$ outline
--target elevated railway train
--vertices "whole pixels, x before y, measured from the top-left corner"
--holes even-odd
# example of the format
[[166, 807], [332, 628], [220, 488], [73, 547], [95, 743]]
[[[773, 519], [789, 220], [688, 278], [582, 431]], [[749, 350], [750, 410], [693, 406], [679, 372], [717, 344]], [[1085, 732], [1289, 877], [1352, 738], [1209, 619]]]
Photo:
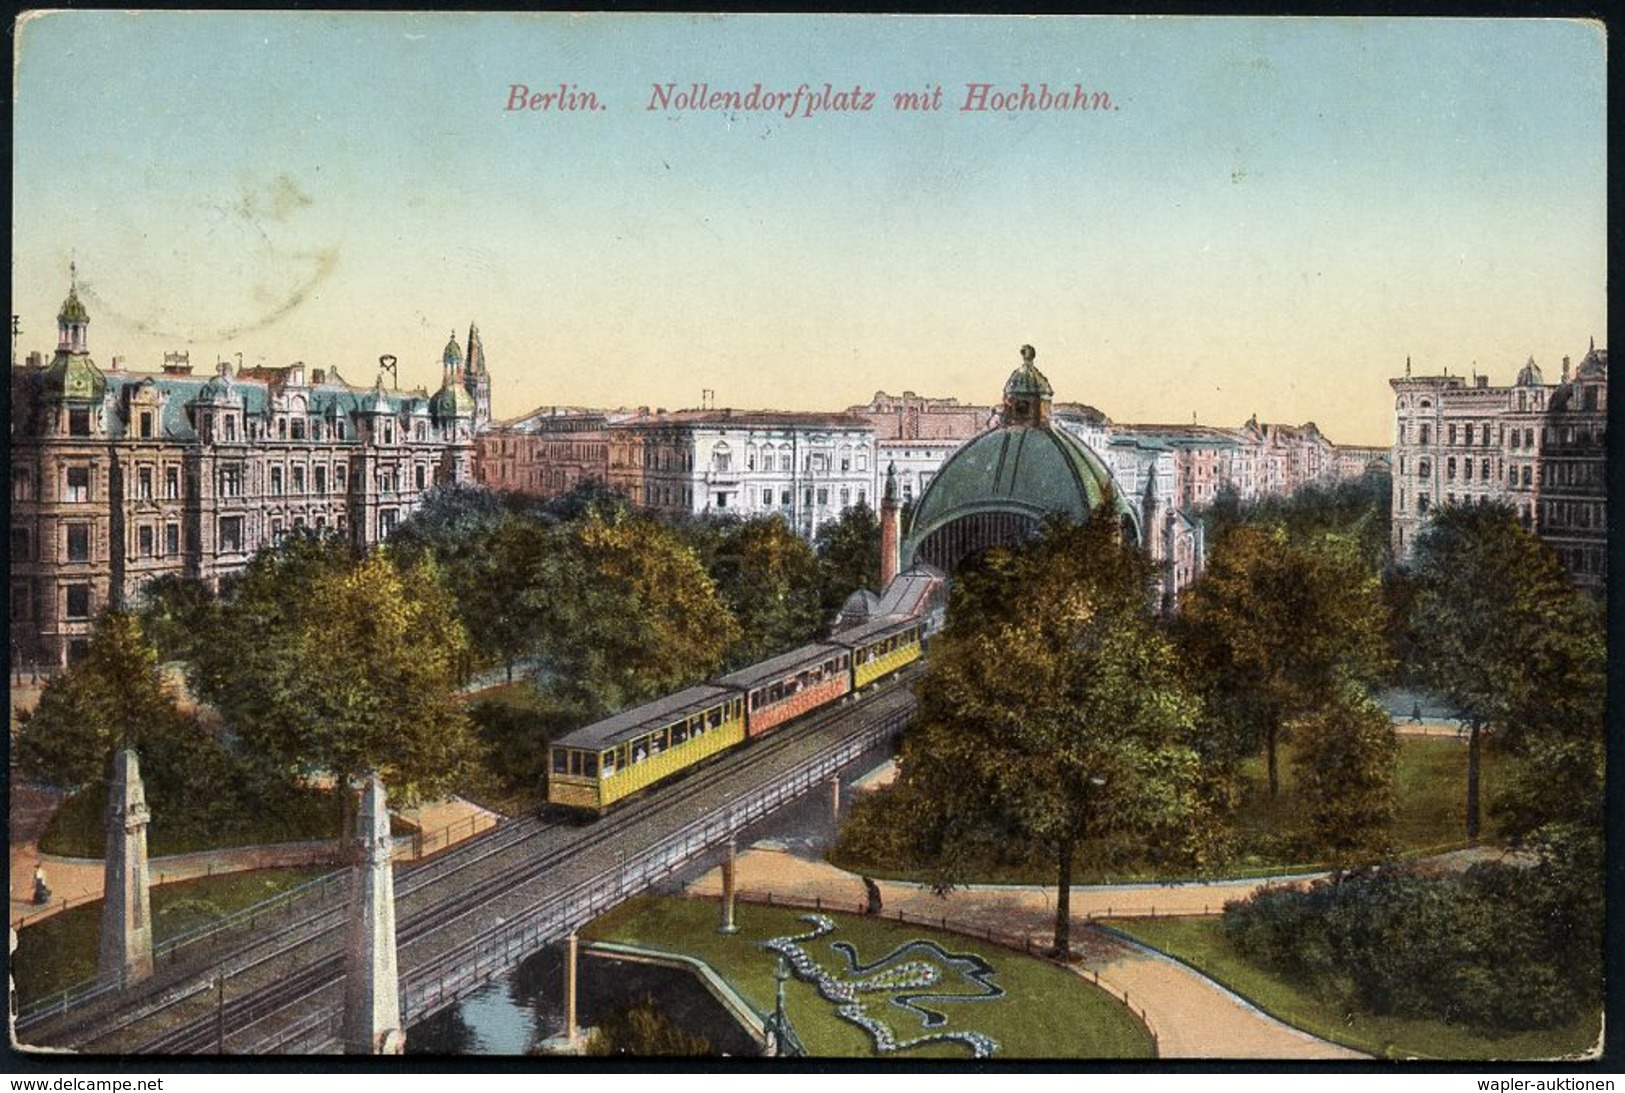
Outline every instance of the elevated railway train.
[[898, 576], [867, 612], [867, 618], [837, 631], [828, 638], [579, 728], [554, 740], [549, 747], [548, 804], [578, 814], [596, 814], [796, 718], [839, 701], [890, 676], [921, 657], [927, 636], [939, 626], [943, 581], [935, 571], [913, 570]]

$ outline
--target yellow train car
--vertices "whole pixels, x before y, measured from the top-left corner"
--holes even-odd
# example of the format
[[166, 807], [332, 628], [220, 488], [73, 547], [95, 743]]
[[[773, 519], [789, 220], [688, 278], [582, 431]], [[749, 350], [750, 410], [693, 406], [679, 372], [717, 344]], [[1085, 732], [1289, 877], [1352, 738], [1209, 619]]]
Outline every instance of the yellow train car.
[[696, 686], [573, 731], [552, 742], [549, 749], [548, 802], [568, 808], [600, 811], [745, 740], [744, 696], [736, 690], [707, 684]]
[[916, 618], [878, 620], [835, 634], [830, 642], [850, 648], [854, 691], [860, 689], [895, 672], [920, 658], [925, 625], [924, 620]]

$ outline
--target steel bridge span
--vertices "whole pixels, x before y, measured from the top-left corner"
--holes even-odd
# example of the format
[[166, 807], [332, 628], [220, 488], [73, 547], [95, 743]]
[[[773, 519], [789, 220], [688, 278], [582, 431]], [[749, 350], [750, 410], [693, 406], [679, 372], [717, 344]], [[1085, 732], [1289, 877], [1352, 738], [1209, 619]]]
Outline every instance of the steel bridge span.
[[[532, 818], [517, 820], [397, 876], [396, 892], [402, 1020], [408, 1026], [463, 998], [616, 905], [724, 845], [740, 831], [833, 777], [857, 758], [901, 732], [915, 709], [907, 673], [884, 688], [756, 741], [593, 824], [578, 826]], [[23, 1015], [18, 1024], [19, 1042], [100, 1054], [166, 1053], [303, 1054], [339, 1051], [342, 1014], [347, 873], [327, 876], [305, 899], [162, 954], [153, 980], [123, 993], [92, 994], [75, 1004]]]

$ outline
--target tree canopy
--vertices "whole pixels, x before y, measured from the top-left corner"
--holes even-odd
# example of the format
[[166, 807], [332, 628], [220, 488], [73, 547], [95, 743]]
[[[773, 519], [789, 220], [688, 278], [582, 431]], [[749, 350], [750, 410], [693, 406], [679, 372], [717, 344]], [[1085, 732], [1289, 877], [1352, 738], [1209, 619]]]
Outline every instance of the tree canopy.
[[466, 635], [432, 561], [425, 557], [403, 573], [387, 550], [359, 559], [341, 542], [313, 537], [292, 539], [279, 549], [260, 552], [224, 595], [194, 669], [200, 694], [214, 704], [263, 778], [284, 783], [323, 771], [347, 780], [377, 769], [397, 796], [436, 792], [450, 786], [463, 771], [470, 753], [466, 718], [456, 700], [458, 665], [468, 649]]
[[718, 595], [715, 583], [674, 532], [652, 519], [628, 517], [610, 522], [594, 511], [581, 520], [550, 530], [546, 550], [537, 556], [520, 595], [525, 606], [538, 614], [539, 652], [545, 680], [595, 715], [675, 691], [716, 673], [727, 649], [739, 639], [740, 629]]
[[815, 538], [815, 550], [818, 557], [819, 604], [822, 618], [826, 621], [835, 618], [852, 592], [865, 588], [880, 593], [880, 525], [873, 511], [866, 504], [858, 504], [846, 510], [835, 520], [820, 525]]
[[1265, 752], [1272, 796], [1279, 791], [1278, 750], [1291, 721], [1324, 705], [1342, 681], [1375, 682], [1387, 667], [1386, 619], [1379, 578], [1362, 560], [1357, 545], [1346, 538], [1328, 535], [1309, 542], [1295, 542], [1284, 528], [1240, 523], [1226, 529], [1214, 545], [1205, 573], [1182, 597], [1179, 624], [1181, 643], [1207, 697], [1214, 730], [1203, 745], [1207, 755], [1221, 767], [1231, 767], [1244, 756]]
[[[1479, 825], [1477, 753], [1481, 734], [1489, 730], [1516, 752], [1535, 748], [1580, 750], [1557, 768], [1579, 774], [1589, 763], [1576, 755], [1600, 748], [1607, 653], [1597, 605], [1572, 585], [1552, 549], [1523, 528], [1511, 507], [1483, 504], [1439, 508], [1416, 540], [1409, 574], [1414, 588], [1411, 621], [1418, 670], [1425, 683], [1451, 705], [1469, 729], [1468, 834], [1476, 837]], [[1581, 785], [1560, 790], [1584, 797]]]
[[727, 662], [735, 667], [753, 663], [814, 640], [823, 628], [816, 582], [817, 560], [811, 547], [777, 515], [743, 521], [726, 530], [712, 571], [722, 600], [738, 624], [740, 636], [728, 651]]
[[938, 883], [953, 884], [985, 849], [1013, 835], [1050, 846], [1058, 880], [1055, 945], [1063, 951], [1069, 942], [1069, 894], [1074, 850], [1087, 840], [1122, 832], [1199, 861], [1209, 833], [1201, 765], [1192, 743], [1200, 704], [1182, 685], [1173, 648], [1157, 630], [1151, 609], [1150, 571], [1142, 556], [1119, 542], [1113, 522], [1099, 519], [1080, 526], [1053, 520], [1038, 540], [1020, 549], [990, 551], [979, 566], [962, 570], [954, 589], [946, 628], [933, 644], [929, 667], [919, 686], [920, 711], [902, 749], [895, 821], [904, 824], [934, 866]]
[[131, 747], [141, 756], [143, 777], [154, 812], [167, 823], [207, 822], [213, 814], [215, 796], [197, 792], [197, 786], [222, 785], [229, 777], [229, 758], [214, 738], [178, 707], [160, 674], [156, 650], [144, 635], [140, 621], [130, 614], [110, 610], [98, 619], [84, 658], [46, 684], [36, 709], [22, 718], [22, 731], [16, 741], [15, 759], [26, 776], [70, 789], [99, 786], [106, 780], [113, 752]]

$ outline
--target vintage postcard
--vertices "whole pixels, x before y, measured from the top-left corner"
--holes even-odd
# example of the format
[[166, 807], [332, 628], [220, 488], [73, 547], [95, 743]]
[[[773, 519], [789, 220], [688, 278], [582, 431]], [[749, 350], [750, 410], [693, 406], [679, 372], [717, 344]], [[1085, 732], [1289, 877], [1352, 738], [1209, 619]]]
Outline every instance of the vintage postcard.
[[14, 26], [9, 609], [12, 1070], [51, 1073], [95, 1060], [396, 1055], [579, 1068], [617, 1057], [771, 1068], [794, 1056], [827, 1065], [1205, 1060], [1596, 1064], [1603, 1051], [1607, 327], [1606, 26], [1582, 19], [1051, 17], [59, 10], [25, 13]]

